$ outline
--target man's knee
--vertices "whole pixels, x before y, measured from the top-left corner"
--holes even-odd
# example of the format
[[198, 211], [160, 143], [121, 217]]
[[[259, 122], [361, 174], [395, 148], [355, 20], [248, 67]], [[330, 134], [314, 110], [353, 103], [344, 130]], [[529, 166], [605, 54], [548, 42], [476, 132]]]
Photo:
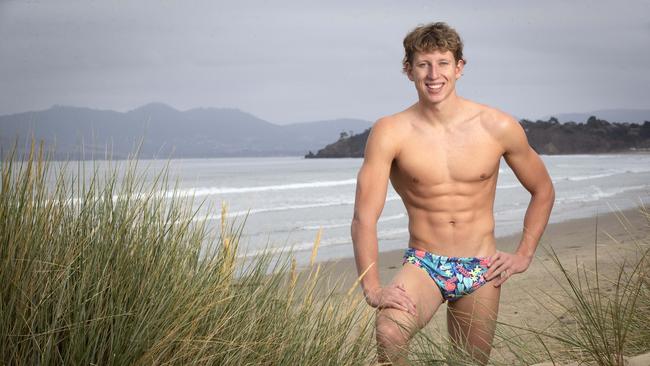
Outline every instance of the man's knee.
[[406, 313], [392, 309], [386, 309], [378, 312], [376, 322], [376, 336], [379, 343], [383, 345], [392, 346], [404, 346], [409, 340], [411, 336], [415, 331], [415, 321], [405, 316]]
[[388, 322], [383, 324], [377, 324], [376, 331], [377, 342], [385, 346], [392, 345], [403, 345], [408, 341], [408, 337], [405, 335], [403, 330], [396, 324]]

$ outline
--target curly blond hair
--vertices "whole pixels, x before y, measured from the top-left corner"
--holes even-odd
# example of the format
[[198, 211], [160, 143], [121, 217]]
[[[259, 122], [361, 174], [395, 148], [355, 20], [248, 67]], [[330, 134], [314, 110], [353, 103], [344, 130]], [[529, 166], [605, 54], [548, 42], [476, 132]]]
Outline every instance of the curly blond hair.
[[411, 65], [415, 52], [450, 51], [454, 56], [456, 62], [462, 60], [466, 65], [467, 61], [463, 57], [463, 43], [459, 35], [455, 29], [442, 22], [437, 22], [424, 25], [420, 25], [407, 34], [403, 42], [405, 53], [402, 63], [404, 72], [407, 72], [407, 67]]

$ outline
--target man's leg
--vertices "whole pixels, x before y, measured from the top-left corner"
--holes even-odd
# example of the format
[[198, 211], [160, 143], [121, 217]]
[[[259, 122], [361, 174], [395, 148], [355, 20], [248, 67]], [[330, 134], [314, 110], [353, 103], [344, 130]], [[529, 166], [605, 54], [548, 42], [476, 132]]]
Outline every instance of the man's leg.
[[497, 318], [500, 294], [500, 287], [494, 287], [491, 281], [474, 291], [474, 292], [459, 299], [448, 303], [447, 323], [451, 341], [457, 346], [462, 348], [480, 364], [486, 364], [490, 354]]
[[403, 311], [390, 308], [378, 310], [376, 320], [376, 335], [378, 347], [378, 362], [383, 363], [390, 362], [397, 365], [406, 364], [406, 353], [408, 342], [416, 332], [427, 324], [443, 301], [439, 288], [430, 277], [427, 272], [410, 263], [405, 263], [402, 268], [392, 280], [391, 284], [402, 284], [410, 298], [415, 302], [417, 317]]

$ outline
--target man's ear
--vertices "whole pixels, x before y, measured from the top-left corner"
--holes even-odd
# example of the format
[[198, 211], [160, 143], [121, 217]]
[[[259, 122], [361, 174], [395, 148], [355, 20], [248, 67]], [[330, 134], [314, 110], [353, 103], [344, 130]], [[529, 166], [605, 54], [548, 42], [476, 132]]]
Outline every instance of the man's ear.
[[414, 79], [412, 75], [412, 67], [410, 62], [407, 62], [405, 66], [405, 72], [407, 76], [410, 81], [414, 81]]
[[459, 79], [463, 74], [464, 67], [465, 63], [462, 59], [458, 61], [456, 65], [456, 79]]

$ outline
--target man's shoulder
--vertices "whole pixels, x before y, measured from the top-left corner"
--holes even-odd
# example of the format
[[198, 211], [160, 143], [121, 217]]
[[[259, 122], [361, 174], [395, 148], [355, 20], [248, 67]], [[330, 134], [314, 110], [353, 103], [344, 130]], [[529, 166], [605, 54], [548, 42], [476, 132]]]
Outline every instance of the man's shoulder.
[[480, 115], [480, 121], [483, 128], [486, 131], [503, 147], [505, 153], [519, 149], [525, 149], [528, 145], [527, 138], [524, 130], [519, 121], [509, 114], [502, 111], [496, 108], [484, 105], [480, 105], [481, 112]]
[[466, 100], [465, 108], [472, 117], [471, 120], [478, 116], [480, 128], [490, 136], [496, 142], [502, 146], [504, 154], [512, 149], [513, 146], [522, 146], [527, 145], [527, 139], [524, 130], [516, 119], [508, 113], [493, 107], [486, 105]]
[[389, 134], [394, 137], [398, 137], [405, 133], [409, 130], [411, 125], [410, 122], [409, 111], [404, 111], [391, 115], [385, 116], [380, 118], [373, 124], [372, 128], [373, 134]]
[[382, 155], [393, 157], [397, 156], [401, 149], [403, 143], [410, 129], [410, 122], [407, 116], [401, 112], [396, 114], [382, 117], [377, 120], [372, 126], [366, 147], [366, 153], [374, 151], [381, 151]]
[[514, 117], [507, 113], [496, 108], [486, 105], [472, 102], [479, 113], [481, 124], [486, 131], [490, 132], [493, 136], [498, 137], [513, 133], [520, 128], [520, 124]]

